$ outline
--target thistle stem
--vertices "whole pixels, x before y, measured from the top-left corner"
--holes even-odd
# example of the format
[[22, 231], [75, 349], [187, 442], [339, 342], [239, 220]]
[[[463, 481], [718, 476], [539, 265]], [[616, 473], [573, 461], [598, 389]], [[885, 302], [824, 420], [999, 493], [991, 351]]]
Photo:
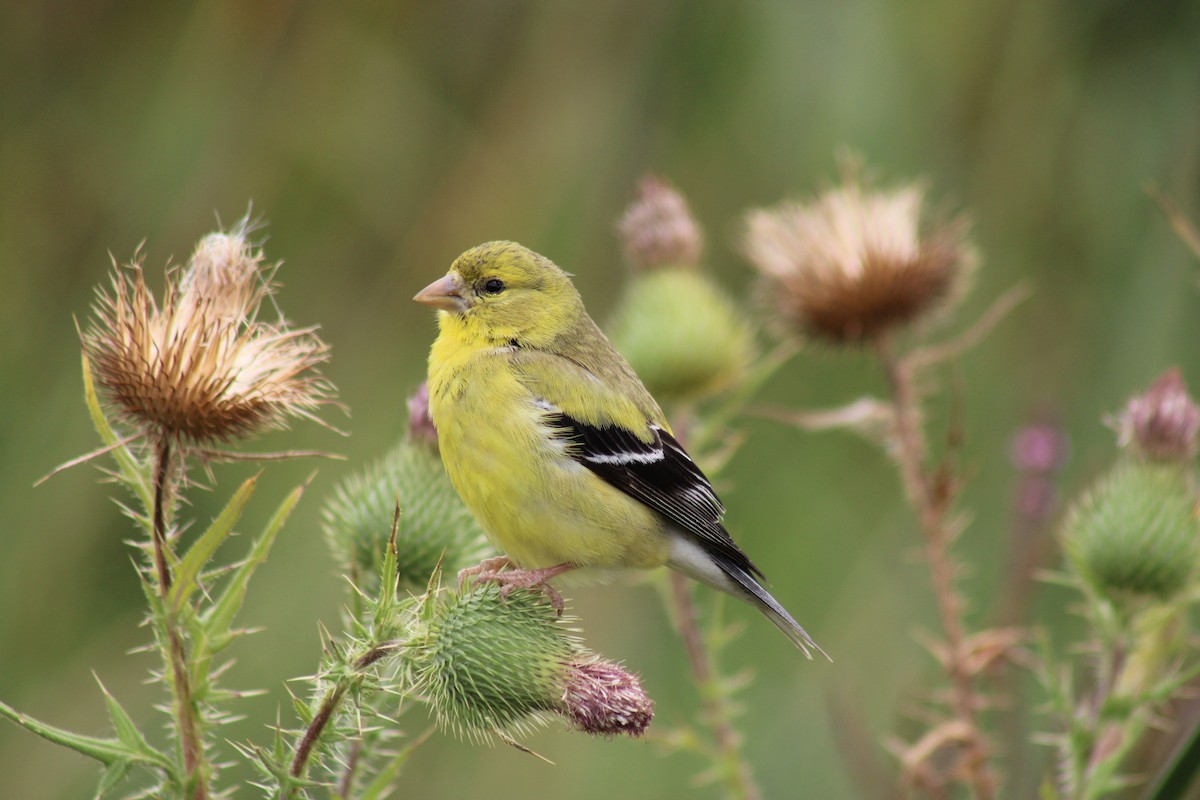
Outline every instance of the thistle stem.
[[687, 654], [693, 680], [701, 695], [705, 717], [710, 725], [722, 767], [721, 773], [730, 796], [748, 800], [760, 800], [761, 794], [753, 778], [750, 767], [741, 754], [741, 737], [730, 722], [732, 715], [726, 695], [715, 675], [713, 660], [701, 633], [688, 579], [679, 573], [670, 572], [670, 581], [675, 620]]
[[170, 439], [163, 435], [156, 446], [154, 476], [154, 490], [152, 516], [152, 533], [153, 559], [161, 597], [166, 601], [171, 585], [171, 578], [166, 556], [166, 497], [168, 489], [170, 461]]
[[349, 684], [344, 682], [335, 686], [327, 692], [318, 709], [304, 733], [297, 747], [291, 764], [290, 773], [293, 777], [302, 777], [313, 749], [344, 696]]
[[[700, 629], [689, 580], [681, 574], [672, 571], [669, 575], [673, 616], [687, 654], [693, 681], [700, 695], [704, 708], [704, 716], [710, 726], [721, 766], [721, 774], [730, 796], [746, 800], [760, 800], [761, 794], [753, 778], [752, 772], [741, 751], [741, 737], [731, 722], [734, 715], [728, 697], [716, 672], [714, 660]], [[680, 410], [671, 422], [677, 441], [687, 446], [693, 446], [692, 436], [695, 419], [689, 410]], [[790, 354], [790, 349], [785, 356], [777, 353], [764, 377], [774, 371]], [[717, 430], [710, 426], [708, 430]]]
[[947, 518], [954, 491], [952, 483], [938, 470], [927, 468], [927, 449], [912, 365], [897, 357], [888, 338], [880, 337], [874, 344], [887, 380], [894, 409], [894, 446], [892, 454], [898, 465], [907, 498], [916, 511], [924, 538], [924, 547], [946, 646], [943, 662], [951, 681], [952, 712], [964, 730], [964, 773], [975, 797], [984, 800], [994, 797], [996, 786], [988, 761], [987, 749], [975, 715], [980, 703], [964, 650], [963, 602], [955, 584], [955, 568], [949, 552], [954, 530]]
[[335, 714], [344, 696], [358, 676], [363, 671], [399, 647], [401, 643], [396, 641], [390, 641], [373, 646], [352, 662], [358, 673], [344, 677], [327, 691], [321, 703], [297, 745], [289, 771], [292, 777], [301, 778], [306, 771], [312, 752], [328, 724]]
[[166, 658], [173, 698], [173, 709], [186, 778], [194, 783], [193, 800], [208, 800], [207, 780], [203, 763], [203, 749], [199, 737], [195, 704], [193, 698], [184, 637], [177, 614], [169, 600], [171, 579], [167, 556], [166, 519], [169, 502], [169, 473], [172, 454], [169, 437], [163, 436], [159, 441], [155, 451], [152, 529], [153, 556], [162, 608], [164, 632], [167, 644]]

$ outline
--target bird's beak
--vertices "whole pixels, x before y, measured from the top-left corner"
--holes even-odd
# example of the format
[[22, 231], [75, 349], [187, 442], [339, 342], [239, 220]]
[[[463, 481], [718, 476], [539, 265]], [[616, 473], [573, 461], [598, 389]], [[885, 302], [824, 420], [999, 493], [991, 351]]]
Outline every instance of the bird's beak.
[[462, 285], [457, 275], [452, 272], [432, 283], [414, 296], [415, 301], [436, 309], [462, 314], [471, 306], [462, 293]]

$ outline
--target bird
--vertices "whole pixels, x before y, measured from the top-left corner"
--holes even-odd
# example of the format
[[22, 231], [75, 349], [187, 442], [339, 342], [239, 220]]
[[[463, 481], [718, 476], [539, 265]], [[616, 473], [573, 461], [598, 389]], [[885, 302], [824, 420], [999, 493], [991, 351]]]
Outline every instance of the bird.
[[674, 435], [664, 413], [632, 369], [587, 312], [570, 275], [547, 258], [513, 241], [492, 241], [469, 249], [454, 261], [447, 273], [416, 294], [413, 300], [437, 310], [438, 330], [428, 361], [429, 412], [435, 427], [444, 467], [457, 492], [502, 555], [463, 571], [458, 578], [499, 583], [505, 589], [543, 587], [561, 611], [561, 599], [548, 580], [576, 569], [600, 574], [665, 566], [754, 605], [811, 660], [813, 650], [829, 657], [763, 585], [764, 577], [723, 526], [724, 507], [709, 480]]

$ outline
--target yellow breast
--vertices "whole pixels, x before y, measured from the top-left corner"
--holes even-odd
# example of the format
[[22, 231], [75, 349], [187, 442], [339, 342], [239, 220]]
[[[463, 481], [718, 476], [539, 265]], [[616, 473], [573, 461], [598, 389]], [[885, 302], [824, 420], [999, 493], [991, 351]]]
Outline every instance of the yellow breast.
[[649, 509], [603, 481], [568, 455], [569, 443], [557, 438], [548, 423], [545, 399], [533, 397], [519, 381], [506, 347], [479, 349], [456, 347], [442, 337], [435, 344], [430, 363], [430, 411], [437, 428], [442, 458], [453, 485], [488, 534], [493, 544], [523, 568], [539, 568], [566, 562], [594, 568], [648, 568], [664, 565], [668, 557], [669, 541], [659, 517]]

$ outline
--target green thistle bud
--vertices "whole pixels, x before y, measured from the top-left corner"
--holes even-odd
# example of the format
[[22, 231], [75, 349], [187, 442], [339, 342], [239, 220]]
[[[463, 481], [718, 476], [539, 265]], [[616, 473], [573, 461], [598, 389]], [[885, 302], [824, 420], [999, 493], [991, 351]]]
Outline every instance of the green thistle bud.
[[452, 572], [481, 560], [489, 551], [478, 523], [462, 503], [446, 475], [438, 454], [425, 439], [416, 439], [407, 436], [381, 460], [342, 482], [323, 510], [323, 527], [337, 562], [365, 589], [373, 590], [391, 530], [396, 502], [402, 508], [397, 535], [397, 571], [402, 586], [424, 588], [441, 558], [445, 569]]
[[714, 282], [697, 269], [703, 246], [701, 231], [683, 196], [665, 181], [649, 175], [640, 182], [637, 195], [618, 224], [618, 233], [626, 255], [636, 272], [621, 302], [610, 330], [618, 350], [627, 358], [653, 395], [666, 402], [691, 401], [718, 392], [740, 379], [753, 355], [753, 331], [732, 301]]
[[613, 341], [655, 397], [665, 402], [697, 400], [725, 389], [740, 380], [753, 357], [754, 345], [753, 331], [731, 299], [708, 277], [699, 271], [683, 268], [664, 268], [651, 272], [640, 272], [634, 275], [618, 308], [610, 329]]
[[1071, 563], [1077, 572], [1101, 594], [1117, 601], [1133, 596], [1145, 596], [1166, 601], [1182, 589], [1191, 576], [1197, 559], [1198, 535], [1194, 495], [1186, 473], [1176, 467], [1144, 463], [1121, 464], [1076, 504], [1067, 521], [1065, 547]]
[[568, 626], [573, 620], [559, 616], [540, 592], [516, 591], [505, 598], [496, 586], [485, 586], [436, 601], [422, 631], [413, 640], [414, 670], [421, 692], [427, 696], [441, 727], [477, 739], [523, 732], [553, 715], [560, 715], [578, 730], [599, 735], [625, 734], [637, 735], [644, 731], [653, 716], [653, 705], [634, 675], [587, 652]]

